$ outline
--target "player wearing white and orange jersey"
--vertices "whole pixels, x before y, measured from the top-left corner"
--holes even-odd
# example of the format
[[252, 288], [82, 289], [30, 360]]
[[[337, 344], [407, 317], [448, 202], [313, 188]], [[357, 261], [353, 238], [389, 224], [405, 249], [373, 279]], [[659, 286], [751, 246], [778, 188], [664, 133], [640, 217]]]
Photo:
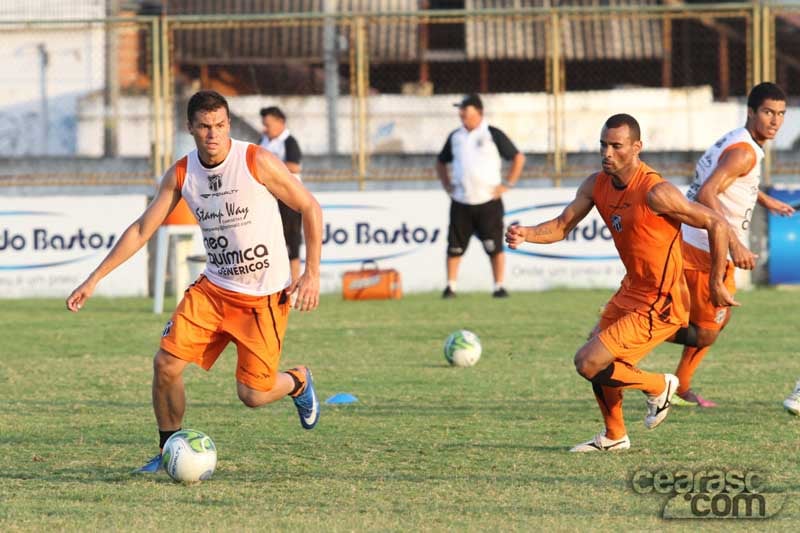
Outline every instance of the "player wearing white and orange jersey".
[[[724, 277], [726, 286], [731, 294], [735, 293], [734, 267], [751, 270], [755, 267], [756, 257], [748, 248], [749, 227], [756, 202], [776, 214], [790, 215], [795, 211], [792, 207], [766, 194], [759, 189], [764, 154], [763, 147], [767, 141], [775, 137], [783, 123], [786, 109], [786, 96], [776, 84], [765, 82], [753, 88], [748, 97], [747, 119], [744, 126], [728, 132], [706, 151], [697, 163], [695, 178], [687, 194], [688, 199], [704, 204], [724, 217], [731, 229], [730, 258], [727, 263]], [[707, 288], [711, 262], [708, 237], [704, 229], [684, 225], [682, 229], [685, 277], [691, 294], [690, 327], [682, 338], [686, 345], [676, 371], [680, 382], [675, 403], [712, 407], [717, 404], [704, 398], [691, 389], [692, 378], [698, 366], [730, 318], [730, 309], [726, 306], [717, 306], [711, 301]]]
[[[305, 430], [314, 428], [320, 414], [310, 370], [303, 366], [280, 373], [278, 366], [292, 297], [296, 298], [295, 309], [311, 312], [319, 303], [322, 220], [321, 207], [299, 180], [295, 179], [280, 160], [261, 147], [231, 139], [229, 107], [225, 98], [213, 91], [199, 91], [188, 101], [188, 128], [197, 148], [181, 159], [166, 172], [156, 196], [137, 221], [128, 227], [103, 261], [65, 301], [72, 312], [80, 310], [99, 281], [143, 246], [181, 199], [185, 199], [200, 225], [208, 258], [204, 273], [187, 291], [165, 327], [159, 351], [155, 354], [152, 399], [162, 448], [168, 437], [180, 429], [186, 405], [182, 373], [190, 362], [209, 370], [228, 343], [233, 342], [237, 345], [237, 394], [247, 407], [257, 407], [291, 395]], [[292, 282], [278, 204], [278, 199], [302, 214], [306, 246], [306, 268], [302, 275]], [[137, 472], [154, 472], [160, 469], [161, 457], [159, 453]]]

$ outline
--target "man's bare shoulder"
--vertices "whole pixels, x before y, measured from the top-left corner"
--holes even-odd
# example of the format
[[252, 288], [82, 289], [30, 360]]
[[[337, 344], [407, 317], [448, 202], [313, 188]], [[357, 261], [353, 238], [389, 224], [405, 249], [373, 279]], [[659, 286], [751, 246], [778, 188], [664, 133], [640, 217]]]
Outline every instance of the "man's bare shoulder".
[[593, 186], [604, 173], [601, 171], [597, 171], [592, 173], [585, 177], [581, 183], [581, 186], [585, 185], [589, 185]]
[[578, 192], [579, 194], [583, 194], [591, 196], [598, 179], [602, 172], [598, 171], [598, 172], [593, 173], [586, 177], [579, 187]]
[[252, 144], [251, 150], [254, 150], [254, 156], [259, 160], [263, 160], [267, 161], [278, 160], [277, 157], [263, 146], [258, 144]]
[[186, 155], [173, 163], [164, 173], [160, 182], [162, 186], [167, 185], [168, 187], [177, 188], [178, 176], [181, 171], [185, 174], [186, 168]]
[[657, 214], [663, 214], [683, 210], [688, 202], [683, 194], [675, 185], [666, 180], [661, 180], [653, 185], [647, 193], [646, 200], [649, 207]]
[[277, 157], [264, 147], [254, 144], [250, 144], [248, 148], [248, 166], [256, 179], [260, 182], [265, 185], [274, 178], [278, 167], [283, 164]]

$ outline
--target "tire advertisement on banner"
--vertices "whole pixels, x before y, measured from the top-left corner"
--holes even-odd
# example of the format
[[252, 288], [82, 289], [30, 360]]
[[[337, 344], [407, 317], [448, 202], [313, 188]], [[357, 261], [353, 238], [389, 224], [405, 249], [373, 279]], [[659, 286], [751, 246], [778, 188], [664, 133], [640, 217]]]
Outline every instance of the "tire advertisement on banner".
[[[0, 298], [47, 297], [65, 298], [94, 269], [113, 246], [121, 234], [142, 212], [146, 205], [146, 195], [120, 195], [116, 196], [60, 196], [4, 197], [0, 199]], [[143, 248], [98, 284], [96, 296], [147, 296], [147, 251]]]
[[[382, 268], [393, 268], [401, 272], [404, 292], [441, 291], [446, 284], [445, 267], [450, 199], [443, 191], [421, 191], [327, 192], [315, 194], [323, 209], [322, 292], [340, 292], [342, 275], [346, 271], [359, 268], [363, 261], [373, 260]], [[594, 209], [562, 242], [546, 245], [525, 244], [517, 250], [506, 249], [506, 287], [510, 290], [540, 290], [559, 287], [601, 288], [617, 289], [624, 274], [624, 267], [619, 259], [609, 231]], [[575, 190], [566, 188], [546, 188], [542, 189], [515, 189], [504, 196], [506, 227], [513, 222], [525, 225], [531, 225], [556, 217], [574, 197]], [[491, 263], [477, 238], [472, 238], [459, 269], [458, 287], [460, 291], [492, 291]]]

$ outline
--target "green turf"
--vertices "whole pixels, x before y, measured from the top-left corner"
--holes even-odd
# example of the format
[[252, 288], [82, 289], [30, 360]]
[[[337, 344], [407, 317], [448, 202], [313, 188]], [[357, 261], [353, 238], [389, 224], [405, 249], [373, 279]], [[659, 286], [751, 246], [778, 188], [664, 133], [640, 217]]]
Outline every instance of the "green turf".
[[[589, 384], [575, 373], [571, 358], [591, 328], [609, 291], [557, 291], [513, 294], [508, 300], [494, 300], [487, 294], [460, 294], [456, 300], [441, 300], [437, 294], [410, 295], [397, 302], [343, 302], [336, 296], [323, 297], [321, 309], [311, 314], [292, 314], [282, 365], [309, 364], [322, 399], [341, 391], [358, 396], [358, 404], [324, 408], [316, 430], [302, 431], [291, 401], [285, 400], [258, 410], [249, 410], [236, 399], [234, 376], [235, 355], [230, 347], [210, 373], [191, 366], [186, 376], [188, 407], [184, 426], [209, 433], [217, 445], [220, 463], [212, 480], [192, 487], [175, 484], [163, 474], [138, 478], [128, 473], [155, 453], [157, 436], [150, 404], [151, 359], [167, 317], [150, 313], [151, 301], [140, 299], [93, 299], [77, 316], [64, 311], [62, 302], [51, 300], [9, 300], [0, 311], [0, 530], [325, 531], [392, 530], [396, 531], [671, 530], [796, 530], [800, 517], [798, 467], [800, 420], [783, 412], [781, 403], [799, 375], [797, 293], [762, 289], [738, 295], [743, 304], [701, 368], [695, 387], [721, 405], [716, 410], [674, 409], [663, 426], [651, 432], [643, 428], [644, 400], [638, 390], [626, 393], [626, 418], [633, 449], [621, 454], [569, 454], [567, 448], [594, 435], [602, 424]], [[783, 509], [770, 521], [663, 520], [660, 515], [666, 496], [636, 494], [629, 485], [632, 473], [641, 469], [701, 469], [709, 467], [759, 470], [767, 475], [770, 489], [787, 492]], [[476, 368], [448, 368], [442, 355], [442, 342], [457, 328], [471, 329], [481, 337], [485, 353]], [[672, 372], [680, 352], [676, 345], [664, 345], [642, 362], [645, 369]]]

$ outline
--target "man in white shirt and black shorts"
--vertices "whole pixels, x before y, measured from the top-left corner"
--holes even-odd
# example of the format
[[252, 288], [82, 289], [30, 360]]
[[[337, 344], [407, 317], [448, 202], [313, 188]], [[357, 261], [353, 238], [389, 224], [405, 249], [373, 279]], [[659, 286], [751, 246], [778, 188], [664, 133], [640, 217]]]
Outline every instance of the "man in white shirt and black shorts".
[[[493, 297], [508, 297], [504, 285], [505, 255], [503, 246], [503, 224], [504, 208], [501, 195], [515, 185], [524, 165], [525, 157], [502, 131], [488, 124], [483, 115], [483, 104], [478, 94], [470, 94], [454, 105], [458, 107], [462, 126], [451, 133], [438, 156], [436, 167], [437, 174], [444, 188], [451, 197], [450, 220], [448, 232], [447, 265], [447, 286], [443, 293], [443, 299], [456, 297], [456, 282], [461, 259], [466, 250], [472, 235], [476, 234], [490, 258], [494, 282]], [[512, 162], [504, 181], [501, 175], [502, 159]], [[448, 171], [447, 164], [452, 164], [452, 177]]]
[[[298, 142], [286, 126], [286, 116], [279, 107], [271, 106], [260, 109], [260, 114], [262, 118], [263, 132], [260, 145], [280, 159], [291, 173], [299, 180], [301, 180], [301, 162], [302, 154]], [[296, 280], [300, 274], [300, 263], [299, 252], [302, 239], [301, 231], [302, 225], [302, 218], [299, 212], [293, 210], [279, 200], [279, 208], [283, 225], [285, 239], [289, 255], [292, 281]]]

